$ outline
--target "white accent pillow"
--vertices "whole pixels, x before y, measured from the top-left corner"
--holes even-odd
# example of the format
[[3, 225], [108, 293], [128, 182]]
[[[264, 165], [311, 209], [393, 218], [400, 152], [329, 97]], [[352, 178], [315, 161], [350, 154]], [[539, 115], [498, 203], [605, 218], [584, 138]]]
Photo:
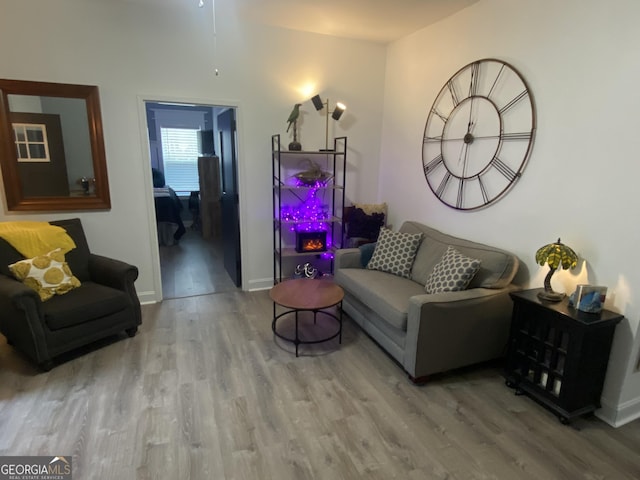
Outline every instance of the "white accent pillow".
[[40, 255], [30, 259], [25, 259], [10, 265], [9, 268], [14, 277], [29, 287], [37, 291], [42, 301], [46, 301], [56, 294], [61, 295], [71, 290], [80, 286], [80, 282], [73, 274], [67, 264], [62, 249], [58, 248], [44, 255]]

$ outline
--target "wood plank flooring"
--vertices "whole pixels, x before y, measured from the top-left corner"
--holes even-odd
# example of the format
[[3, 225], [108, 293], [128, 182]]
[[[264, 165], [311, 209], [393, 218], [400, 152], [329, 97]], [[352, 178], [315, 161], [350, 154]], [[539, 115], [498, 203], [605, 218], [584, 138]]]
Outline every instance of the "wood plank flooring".
[[198, 231], [188, 228], [185, 235], [181, 238], [179, 244], [170, 246], [160, 246], [160, 258], [163, 294], [163, 299], [179, 298], [207, 294], [233, 291], [238, 290], [225, 269], [222, 248], [221, 239], [204, 240]]
[[505, 386], [498, 367], [485, 365], [436, 377], [422, 388], [411, 384], [401, 369], [348, 318], [345, 323], [342, 346], [335, 341], [315, 346], [301, 346], [299, 359], [293, 355], [293, 346], [275, 339], [271, 330], [272, 306], [267, 292], [230, 292], [169, 300], [143, 307], [143, 324], [137, 336], [103, 344], [44, 373], [38, 373], [0, 337], [0, 455], [73, 455], [74, 479], [213, 479], [218, 480], [387, 479], [636, 479], [640, 477], [640, 421], [615, 429], [593, 417], [579, 420], [572, 426], [561, 425], [556, 417], [526, 397], [516, 396]]

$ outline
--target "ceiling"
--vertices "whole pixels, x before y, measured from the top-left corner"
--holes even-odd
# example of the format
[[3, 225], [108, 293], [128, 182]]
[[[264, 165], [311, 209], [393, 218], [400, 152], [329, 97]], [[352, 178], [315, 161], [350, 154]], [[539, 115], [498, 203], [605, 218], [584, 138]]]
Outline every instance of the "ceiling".
[[[387, 43], [414, 32], [463, 9], [480, 0], [232, 0], [237, 7], [239, 16], [246, 21], [315, 33]], [[133, 2], [162, 5], [186, 4], [197, 8], [199, 0], [126, 0]], [[207, 3], [217, 0], [202, 0]]]

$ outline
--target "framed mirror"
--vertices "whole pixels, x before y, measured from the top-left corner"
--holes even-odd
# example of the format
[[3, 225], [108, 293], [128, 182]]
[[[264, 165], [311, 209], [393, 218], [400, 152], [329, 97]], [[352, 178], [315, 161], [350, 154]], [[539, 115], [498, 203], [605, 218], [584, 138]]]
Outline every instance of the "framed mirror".
[[98, 87], [94, 86], [11, 80], [0, 79], [0, 159], [7, 209], [11, 211], [50, 211], [110, 209], [110, 201]]

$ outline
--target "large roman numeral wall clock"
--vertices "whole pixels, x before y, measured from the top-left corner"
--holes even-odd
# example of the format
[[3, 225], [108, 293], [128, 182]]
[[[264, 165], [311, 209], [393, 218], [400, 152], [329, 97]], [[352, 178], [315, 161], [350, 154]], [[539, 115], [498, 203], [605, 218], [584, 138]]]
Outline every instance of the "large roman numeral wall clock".
[[424, 172], [428, 185], [440, 201], [453, 208], [460, 210], [474, 210], [487, 206], [505, 195], [521, 176], [532, 149], [536, 127], [535, 107], [531, 93], [522, 75], [508, 63], [495, 59], [481, 59], [463, 67], [450, 78], [439, 92], [429, 112], [424, 131], [422, 154]]

